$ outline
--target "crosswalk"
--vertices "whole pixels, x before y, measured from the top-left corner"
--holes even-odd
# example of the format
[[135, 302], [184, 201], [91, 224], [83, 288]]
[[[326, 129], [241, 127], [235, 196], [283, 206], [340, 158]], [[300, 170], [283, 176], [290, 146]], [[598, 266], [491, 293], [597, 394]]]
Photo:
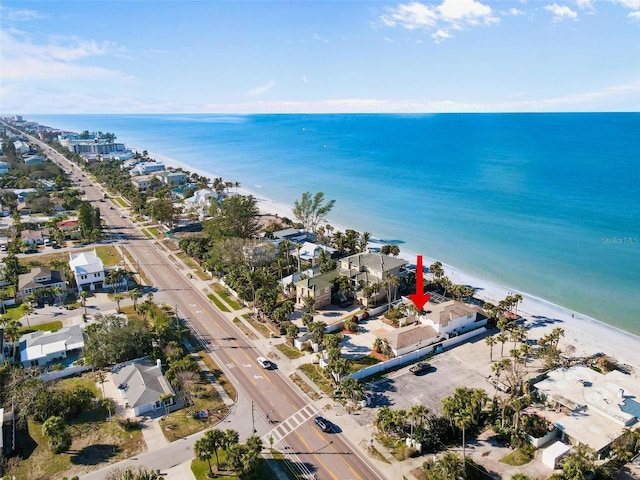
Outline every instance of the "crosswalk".
[[299, 428], [303, 424], [313, 417], [317, 416], [318, 412], [312, 404], [308, 404], [297, 411], [265, 434], [262, 438], [265, 445], [271, 445], [271, 440], [274, 447], [281, 442], [290, 434]]

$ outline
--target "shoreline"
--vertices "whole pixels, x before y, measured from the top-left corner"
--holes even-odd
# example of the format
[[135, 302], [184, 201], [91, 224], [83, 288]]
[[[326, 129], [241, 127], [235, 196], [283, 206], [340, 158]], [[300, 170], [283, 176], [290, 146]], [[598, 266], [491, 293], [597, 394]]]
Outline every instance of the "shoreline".
[[[554, 328], [559, 327], [564, 329], [565, 335], [560, 341], [560, 347], [565, 350], [569, 345], [574, 347], [574, 356], [588, 356], [597, 353], [604, 353], [622, 362], [640, 367], [640, 336], [587, 315], [570, 309], [536, 296], [463, 271], [452, 265], [443, 263], [444, 270], [453, 283], [473, 286], [476, 290], [475, 298], [495, 303], [512, 293], [519, 293], [524, 298], [517, 310], [525, 320], [525, 325], [529, 331], [530, 338], [536, 339], [548, 333]], [[267, 198], [252, 189], [240, 186], [237, 191], [244, 195], [252, 195], [256, 198], [258, 208], [262, 214], [270, 214], [295, 219], [292, 210], [293, 206]], [[199, 169], [194, 169], [184, 162], [165, 155], [147, 150], [149, 157], [170, 167], [183, 169], [212, 179], [219, 175]], [[411, 263], [415, 263], [416, 253], [400, 248], [400, 257]], [[423, 253], [423, 259], [426, 266], [437, 260]], [[346, 226], [329, 222], [336, 230], [345, 231]], [[128, 145], [132, 151], [140, 151], [144, 150]], [[382, 243], [377, 237], [373, 236], [371, 241]]]

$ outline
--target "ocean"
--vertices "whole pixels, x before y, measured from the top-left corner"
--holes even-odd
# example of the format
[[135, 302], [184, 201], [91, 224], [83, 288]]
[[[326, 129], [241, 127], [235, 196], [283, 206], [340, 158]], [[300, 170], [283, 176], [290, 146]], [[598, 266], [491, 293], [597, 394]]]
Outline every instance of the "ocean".
[[437, 259], [469, 273], [542, 298], [636, 334], [640, 334], [640, 141], [640, 113], [538, 113], [534, 114], [430, 114], [199, 115], [30, 115], [25, 118], [46, 125], [78, 132], [85, 130], [115, 133], [120, 142], [169, 157], [191, 168], [236, 182], [260, 196], [291, 205], [305, 192], [324, 191], [326, 198], [337, 200], [329, 222], [372, 233], [378, 239], [399, 243], [402, 249]]

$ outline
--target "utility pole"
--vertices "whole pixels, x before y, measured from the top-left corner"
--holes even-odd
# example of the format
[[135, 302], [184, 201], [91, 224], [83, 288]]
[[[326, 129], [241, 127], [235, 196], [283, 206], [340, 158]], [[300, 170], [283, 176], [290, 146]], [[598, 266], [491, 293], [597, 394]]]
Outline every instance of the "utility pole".
[[252, 401], [251, 404], [251, 410], [252, 426], [252, 430], [255, 435], [256, 432], [255, 426], [254, 411], [254, 401]]

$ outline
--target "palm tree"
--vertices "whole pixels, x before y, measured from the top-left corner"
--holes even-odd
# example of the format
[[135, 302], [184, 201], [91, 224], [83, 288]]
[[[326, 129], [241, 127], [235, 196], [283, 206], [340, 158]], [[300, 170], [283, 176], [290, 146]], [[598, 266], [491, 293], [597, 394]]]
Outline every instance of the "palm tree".
[[390, 310], [392, 300], [395, 300], [395, 298], [399, 284], [399, 279], [394, 274], [387, 273], [385, 277], [384, 284], [386, 290], [388, 303], [388, 307]]
[[129, 296], [130, 298], [133, 302], [134, 310], [137, 310], [137, 301], [142, 295], [139, 289], [135, 288], [129, 291]]
[[3, 315], [7, 313], [6, 308], [6, 306], [4, 302], [10, 298], [10, 296], [6, 290], [2, 289], [1, 291], [0, 289], [0, 302], [2, 306]]
[[408, 417], [411, 421], [411, 436], [413, 436], [414, 426], [421, 424], [423, 420], [427, 417], [429, 411], [426, 406], [422, 405], [412, 405], [408, 412]]
[[211, 456], [215, 451], [216, 455], [216, 462], [217, 460], [217, 449], [214, 449], [209, 434], [214, 432], [210, 431], [205, 434], [205, 436], [197, 440], [194, 445], [194, 452], [197, 458], [202, 461], [206, 460], [209, 466], [210, 476], [213, 477], [214, 475], [212, 468], [211, 461]]
[[30, 328], [30, 321], [29, 314], [33, 312], [34, 308], [30, 301], [28, 302], [23, 303], [23, 310], [26, 316], [27, 322], [28, 327]]
[[86, 301], [89, 296], [89, 292], [82, 290], [79, 294], [79, 296], [82, 307], [84, 307], [84, 314], [86, 317], [87, 313], [87, 310]]
[[490, 346], [490, 361], [493, 362], [492, 356], [493, 346], [497, 344], [498, 341], [495, 336], [488, 336], [485, 341], [488, 346]]
[[360, 252], [362, 252], [366, 251], [367, 244], [368, 244], [371, 238], [371, 233], [369, 232], [363, 232], [360, 237], [359, 239], [359, 243], [358, 248]]
[[62, 302], [62, 295], [64, 291], [59, 285], [55, 287], [54, 287], [53, 291], [54, 295], [58, 298], [58, 302], [60, 306]]
[[8, 317], [3, 317], [0, 324], [3, 325], [4, 333], [9, 339], [12, 344], [18, 337], [18, 331], [22, 328], [22, 324], [18, 320], [12, 319]]
[[465, 461], [466, 453], [465, 451], [466, 447], [466, 440], [465, 436], [466, 430], [469, 426], [473, 424], [472, 416], [470, 412], [463, 410], [455, 413], [454, 416], [454, 422], [456, 426], [462, 430], [462, 438], [463, 452], [462, 457], [463, 469], [466, 469]]
[[508, 341], [509, 338], [506, 332], [502, 331], [504, 332], [500, 332], [497, 336], [497, 341], [501, 342], [501, 358], [503, 355], [504, 344]]
[[122, 299], [122, 295], [121, 295], [117, 293], [114, 296], [114, 300], [116, 301], [117, 305], [117, 313], [121, 313], [120, 307], [120, 303]]

